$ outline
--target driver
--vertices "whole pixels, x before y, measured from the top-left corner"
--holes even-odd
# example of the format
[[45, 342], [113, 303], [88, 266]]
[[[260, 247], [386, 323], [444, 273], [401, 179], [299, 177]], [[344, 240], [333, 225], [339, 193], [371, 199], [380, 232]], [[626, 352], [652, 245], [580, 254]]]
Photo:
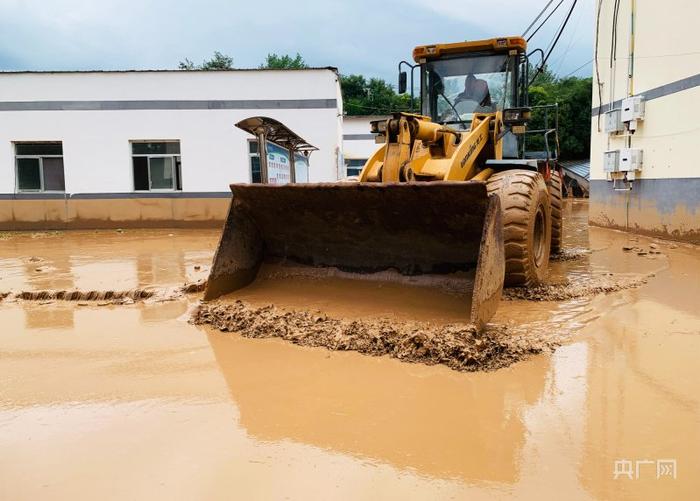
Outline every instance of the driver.
[[475, 101], [482, 107], [490, 107], [492, 105], [488, 83], [484, 80], [476, 78], [473, 73], [469, 73], [465, 79], [464, 91], [457, 96], [455, 103], [468, 100]]

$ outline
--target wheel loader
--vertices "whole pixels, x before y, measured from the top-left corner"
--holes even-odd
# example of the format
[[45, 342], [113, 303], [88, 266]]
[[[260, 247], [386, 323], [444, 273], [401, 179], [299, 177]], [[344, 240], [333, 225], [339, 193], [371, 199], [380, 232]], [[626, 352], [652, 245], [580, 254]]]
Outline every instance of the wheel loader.
[[[556, 162], [556, 128], [526, 129], [533, 110], [528, 105], [528, 62], [526, 42], [521, 36], [422, 46], [414, 48], [410, 80], [419, 71], [421, 114], [400, 112], [370, 124], [380, 146], [369, 159], [355, 182], [274, 185], [232, 184], [232, 201], [205, 292], [206, 301], [253, 283], [262, 263], [269, 262], [312, 270], [337, 270], [345, 276], [381, 280], [399, 280], [403, 277], [470, 276], [471, 291], [466, 291], [471, 300], [465, 312], [479, 329], [485, 325], [496, 311], [504, 286], [534, 286], [547, 279], [550, 252], [556, 252], [561, 244], [561, 175]], [[530, 132], [540, 133], [544, 150], [526, 152], [526, 140]], [[407, 72], [399, 72], [399, 92], [406, 92]]]

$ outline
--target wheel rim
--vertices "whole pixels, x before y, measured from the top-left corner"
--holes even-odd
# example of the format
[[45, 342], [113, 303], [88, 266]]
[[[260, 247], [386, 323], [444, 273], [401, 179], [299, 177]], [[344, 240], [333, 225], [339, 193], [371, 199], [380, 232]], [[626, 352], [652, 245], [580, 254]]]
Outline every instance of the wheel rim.
[[544, 212], [541, 206], [539, 206], [536, 214], [534, 227], [533, 244], [534, 258], [535, 264], [538, 268], [542, 264], [545, 248], [545, 219]]

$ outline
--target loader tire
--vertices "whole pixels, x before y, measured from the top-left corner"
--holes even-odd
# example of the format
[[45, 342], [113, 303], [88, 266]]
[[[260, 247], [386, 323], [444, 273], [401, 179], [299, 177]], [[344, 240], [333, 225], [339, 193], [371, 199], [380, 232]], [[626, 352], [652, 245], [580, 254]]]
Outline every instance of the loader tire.
[[494, 174], [487, 182], [488, 194], [498, 194], [501, 202], [506, 265], [504, 285], [508, 287], [534, 286], [544, 282], [548, 275], [551, 232], [551, 215], [550, 198], [547, 186], [541, 174], [532, 171], [513, 169]]
[[551, 234], [550, 254], [558, 254], [561, 250], [563, 238], [563, 205], [562, 182], [561, 175], [558, 170], [552, 170], [550, 179], [547, 184], [550, 198], [552, 227]]

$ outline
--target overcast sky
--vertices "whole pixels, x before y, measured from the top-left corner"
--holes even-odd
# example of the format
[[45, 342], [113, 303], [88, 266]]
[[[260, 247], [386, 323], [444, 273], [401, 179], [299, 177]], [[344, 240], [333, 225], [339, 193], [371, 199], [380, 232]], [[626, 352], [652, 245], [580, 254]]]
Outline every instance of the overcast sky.
[[[394, 83], [398, 61], [410, 58], [414, 45], [521, 34], [547, 0], [278, 0], [240, 1], [228, 0], [0, 0], [0, 70], [141, 69], [175, 68], [186, 57], [197, 63], [218, 50], [232, 56], [236, 67], [257, 67], [268, 53], [300, 53], [311, 66], [336, 66], [343, 74], [356, 73], [382, 77]], [[550, 60], [550, 67], [562, 76], [572, 72], [592, 58], [593, 0], [580, 0], [568, 25]], [[530, 49], [547, 46], [572, 0], [565, 0], [560, 9], [530, 43]], [[592, 65], [588, 64], [575, 73], [584, 76], [590, 75]]]

